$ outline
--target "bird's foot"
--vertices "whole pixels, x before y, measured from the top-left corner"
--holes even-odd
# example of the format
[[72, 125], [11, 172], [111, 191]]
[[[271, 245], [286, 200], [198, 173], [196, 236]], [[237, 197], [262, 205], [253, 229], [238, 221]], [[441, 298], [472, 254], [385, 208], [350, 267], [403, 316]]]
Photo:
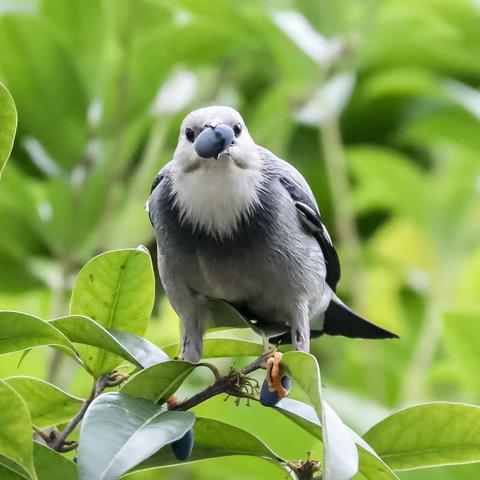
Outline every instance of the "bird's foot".
[[180, 403], [175, 395], [171, 395], [166, 401], [168, 410], [172, 410]]
[[282, 374], [280, 365], [283, 354], [277, 351], [267, 360], [267, 376], [266, 376], [269, 392], [276, 392], [280, 398], [284, 398], [288, 395], [288, 391], [282, 384]]
[[243, 373], [232, 370], [229, 376], [229, 387], [227, 391], [228, 396], [232, 395], [236, 397], [236, 402], [237, 406], [239, 405], [241, 398], [246, 398], [248, 403], [249, 399], [255, 398], [258, 394], [260, 387], [257, 380]]

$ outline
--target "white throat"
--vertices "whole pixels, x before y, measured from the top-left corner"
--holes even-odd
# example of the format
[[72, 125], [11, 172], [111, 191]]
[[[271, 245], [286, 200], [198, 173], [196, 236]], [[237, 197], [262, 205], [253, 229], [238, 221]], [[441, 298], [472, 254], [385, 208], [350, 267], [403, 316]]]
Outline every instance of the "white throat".
[[197, 168], [190, 171], [184, 171], [175, 168], [172, 176], [173, 184], [172, 194], [175, 194], [175, 201], [179, 209], [182, 220], [189, 220], [197, 228], [202, 228], [217, 238], [232, 237], [241, 219], [247, 217], [259, 202], [258, 192], [261, 185], [263, 176], [259, 169], [240, 168], [230, 159], [208, 160]]

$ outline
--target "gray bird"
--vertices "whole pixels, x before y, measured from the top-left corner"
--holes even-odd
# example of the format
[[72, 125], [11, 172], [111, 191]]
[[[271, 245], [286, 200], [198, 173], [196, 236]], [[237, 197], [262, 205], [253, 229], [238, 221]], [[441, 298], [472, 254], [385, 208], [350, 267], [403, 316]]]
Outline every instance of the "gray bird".
[[223, 300], [239, 311], [257, 331], [272, 342], [292, 343], [294, 350], [309, 352], [311, 338], [324, 334], [373, 339], [392, 338], [396, 335], [365, 320], [348, 308], [334, 293], [341, 274], [339, 260], [309, 185], [296, 169], [267, 150], [255, 144], [240, 114], [228, 106], [210, 106], [190, 113], [182, 123], [177, 147], [172, 160], [155, 177], [147, 207], [156, 234], [160, 277], [166, 293], [182, 324], [181, 359], [196, 363], [200, 359], [209, 300]]

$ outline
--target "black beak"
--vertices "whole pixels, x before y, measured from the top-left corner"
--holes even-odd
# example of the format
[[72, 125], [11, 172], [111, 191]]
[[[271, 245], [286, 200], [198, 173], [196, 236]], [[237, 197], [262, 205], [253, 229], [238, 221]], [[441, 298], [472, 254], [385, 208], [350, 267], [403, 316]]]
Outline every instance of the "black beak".
[[224, 124], [220, 124], [215, 126], [210, 126], [204, 129], [195, 141], [194, 148], [199, 156], [205, 158], [218, 158], [218, 155], [231, 145], [234, 139], [234, 130], [229, 126]]

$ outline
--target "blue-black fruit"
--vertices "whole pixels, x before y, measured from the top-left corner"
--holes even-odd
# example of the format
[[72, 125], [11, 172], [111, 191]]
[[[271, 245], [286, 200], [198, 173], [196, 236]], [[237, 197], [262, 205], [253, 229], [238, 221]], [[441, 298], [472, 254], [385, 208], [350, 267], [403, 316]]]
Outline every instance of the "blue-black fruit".
[[[260, 395], [260, 401], [262, 405], [272, 407], [276, 405], [280, 401], [280, 397], [276, 391], [272, 392], [269, 391], [267, 380], [264, 380], [261, 390]], [[291, 388], [291, 378], [285, 375], [281, 379], [281, 383], [284, 388], [289, 392]]]
[[215, 158], [231, 144], [234, 138], [234, 131], [229, 125], [221, 124], [213, 128], [207, 128], [200, 134], [195, 142], [194, 148], [200, 157], [207, 158]]
[[178, 460], [183, 461], [187, 460], [191, 455], [194, 444], [194, 433], [192, 428], [185, 433], [183, 437], [171, 443], [172, 450], [175, 456]]

